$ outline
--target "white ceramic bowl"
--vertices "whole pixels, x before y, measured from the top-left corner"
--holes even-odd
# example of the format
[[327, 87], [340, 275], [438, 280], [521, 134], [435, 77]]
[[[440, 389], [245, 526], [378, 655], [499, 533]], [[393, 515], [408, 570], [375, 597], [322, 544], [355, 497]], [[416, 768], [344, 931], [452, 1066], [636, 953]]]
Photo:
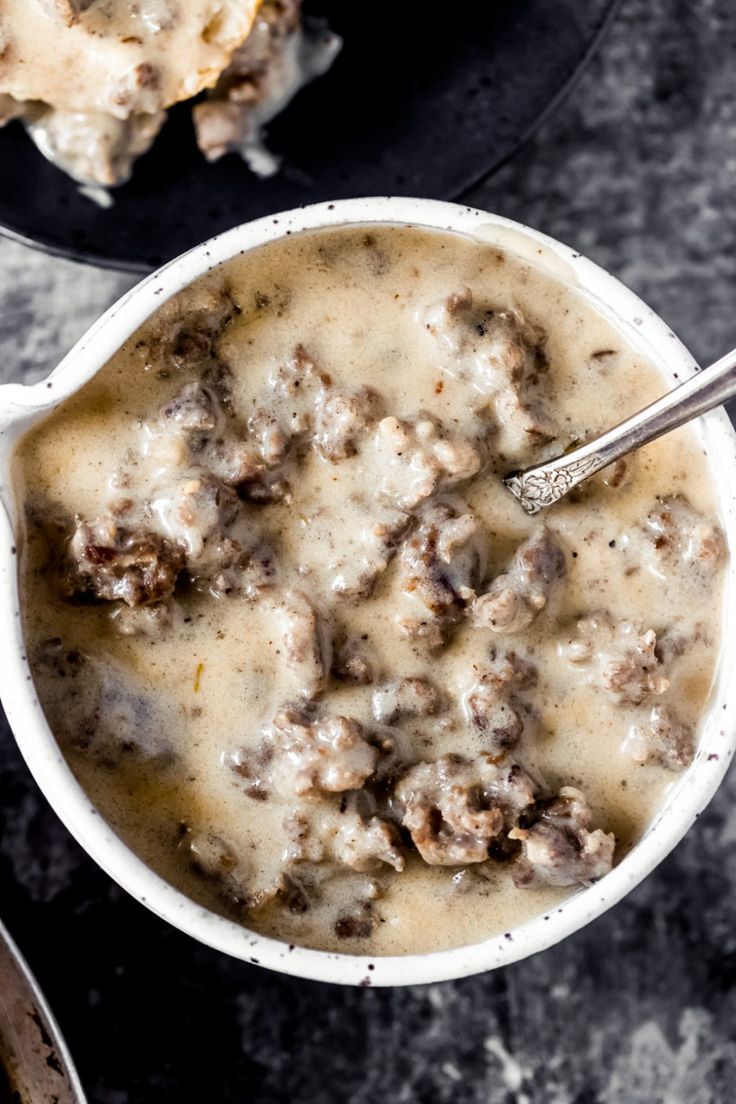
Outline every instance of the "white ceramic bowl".
[[[145, 279], [119, 301], [86, 334], [47, 380], [28, 387], [10, 385], [0, 388], [0, 650], [0, 693], [23, 756], [39, 785], [66, 826], [91, 855], [120, 885], [161, 917], [206, 944], [244, 960], [303, 977], [347, 984], [400, 985], [455, 978], [502, 966], [549, 947], [603, 913], [640, 882], [679, 841], [712, 797], [728, 765], [736, 742], [734, 673], [736, 653], [736, 605], [733, 600], [736, 558], [730, 559], [726, 591], [724, 641], [718, 678], [695, 762], [676, 781], [654, 822], [632, 851], [599, 883], [575, 893], [558, 908], [497, 938], [447, 951], [401, 957], [371, 958], [292, 947], [252, 932], [199, 906], [166, 883], [127, 848], [96, 812], [66, 765], [39, 706], [25, 654], [19, 603], [15, 541], [19, 516], [10, 487], [10, 461], [14, 446], [22, 433], [88, 381], [160, 304], [214, 266], [237, 254], [298, 231], [353, 223], [414, 224], [448, 230], [494, 242], [576, 284], [662, 372], [672, 386], [695, 372], [695, 362], [667, 326], [632, 293], [587, 259], [542, 234], [475, 209], [426, 200], [375, 198], [316, 205], [238, 227], [193, 249]], [[715, 411], [695, 425], [720, 491], [722, 516], [730, 549], [736, 549], [736, 436], [724, 411]]]

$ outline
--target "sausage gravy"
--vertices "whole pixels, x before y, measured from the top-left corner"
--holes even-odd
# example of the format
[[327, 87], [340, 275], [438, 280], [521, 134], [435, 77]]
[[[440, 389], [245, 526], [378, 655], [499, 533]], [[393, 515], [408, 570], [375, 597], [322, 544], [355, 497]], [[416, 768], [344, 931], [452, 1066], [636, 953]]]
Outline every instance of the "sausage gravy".
[[604, 472], [539, 518], [527, 518], [499, 478], [597, 433], [662, 393], [663, 378], [576, 289], [512, 255], [462, 236], [414, 227], [370, 225], [296, 234], [230, 260], [165, 304], [89, 383], [23, 438], [16, 454], [17, 491], [25, 512], [22, 575], [28, 652], [41, 702], [69, 765], [100, 812], [143, 860], [199, 903], [292, 944], [377, 955], [424, 952], [482, 940], [548, 910], [578, 887], [599, 880], [637, 842], [674, 779], [692, 761], [718, 658], [725, 551], [709, 469], [693, 430], [684, 427]]

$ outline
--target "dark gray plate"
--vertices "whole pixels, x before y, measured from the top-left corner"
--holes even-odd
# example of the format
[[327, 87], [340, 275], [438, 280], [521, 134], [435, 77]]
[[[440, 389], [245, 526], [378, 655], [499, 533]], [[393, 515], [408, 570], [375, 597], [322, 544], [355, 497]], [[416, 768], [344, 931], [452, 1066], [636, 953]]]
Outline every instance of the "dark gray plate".
[[362, 195], [396, 194], [455, 199], [519, 148], [578, 73], [616, 5], [616, 0], [478, 0], [462, 5], [433, 0], [377, 1], [306, 0], [306, 12], [325, 17], [344, 38], [344, 48], [332, 71], [302, 93], [270, 129], [270, 144], [284, 159], [277, 177], [258, 181], [235, 155], [208, 166], [195, 149], [188, 106], [175, 109], [152, 151], [141, 160], [131, 182], [115, 192], [115, 207], [105, 211], [79, 193], [74, 183], [42, 159], [17, 123], [0, 130], [0, 230], [54, 253], [107, 266], [137, 271], [149, 270], [215, 233], [262, 215], [321, 200]]

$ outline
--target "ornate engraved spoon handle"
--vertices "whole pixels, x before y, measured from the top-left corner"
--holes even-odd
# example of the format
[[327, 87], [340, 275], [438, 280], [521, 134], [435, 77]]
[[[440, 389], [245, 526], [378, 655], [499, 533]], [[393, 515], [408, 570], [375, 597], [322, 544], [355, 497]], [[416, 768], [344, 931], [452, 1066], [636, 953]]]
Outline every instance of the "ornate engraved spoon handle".
[[526, 512], [532, 515], [556, 502], [581, 482], [618, 459], [702, 414], [736, 396], [736, 351], [735, 349], [667, 394], [597, 438], [562, 456], [525, 471], [510, 473], [502, 482], [519, 501]]

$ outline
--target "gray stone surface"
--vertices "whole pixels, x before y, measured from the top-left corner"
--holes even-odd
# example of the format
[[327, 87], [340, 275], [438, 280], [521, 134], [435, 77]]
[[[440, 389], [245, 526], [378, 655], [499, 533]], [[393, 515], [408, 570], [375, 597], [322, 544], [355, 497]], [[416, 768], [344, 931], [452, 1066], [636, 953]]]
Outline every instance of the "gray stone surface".
[[[0, 734], [0, 910], [31, 959], [59, 1015], [95, 1103], [278, 1101], [294, 1097], [317, 1104], [335, 1101], [477, 1104], [730, 1104], [736, 1097], [736, 782], [732, 773], [708, 810], [673, 855], [627, 901], [558, 948], [500, 972], [456, 983], [397, 991], [341, 990], [282, 978], [229, 960], [166, 928], [109, 882], [71, 841], [34, 788], [9, 736]], [[703, 360], [736, 344], [736, 6], [732, 0], [630, 0], [578, 88], [526, 150], [472, 196], [477, 204], [530, 223], [580, 248], [640, 292]], [[31, 379], [45, 373], [105, 306], [130, 284], [129, 278], [85, 269], [0, 241], [0, 374], [3, 379]]]

